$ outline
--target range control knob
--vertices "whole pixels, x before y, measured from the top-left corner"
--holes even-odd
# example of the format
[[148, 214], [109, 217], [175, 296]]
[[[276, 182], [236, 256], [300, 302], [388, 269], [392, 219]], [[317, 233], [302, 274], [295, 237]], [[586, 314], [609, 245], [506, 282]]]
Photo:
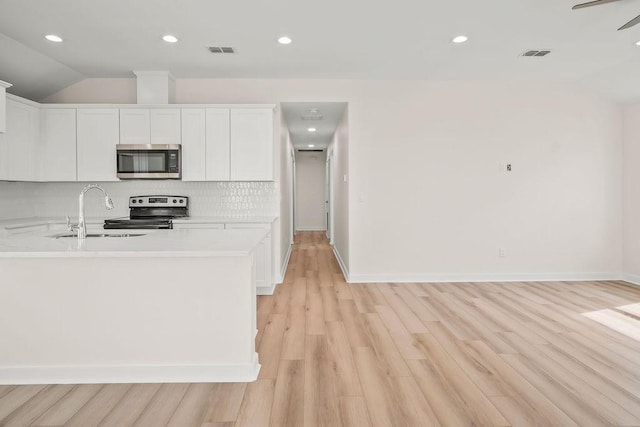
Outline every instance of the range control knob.
[[184, 199], [180, 199], [179, 203], [183, 204], [184, 203]]
[[132, 202], [134, 205], [136, 203], [136, 199], [133, 199]]
[[177, 201], [176, 199], [173, 199], [173, 202], [174, 204], [178, 202]]
[[138, 203], [143, 203], [143, 201], [144, 200], [140, 199], [139, 198]]

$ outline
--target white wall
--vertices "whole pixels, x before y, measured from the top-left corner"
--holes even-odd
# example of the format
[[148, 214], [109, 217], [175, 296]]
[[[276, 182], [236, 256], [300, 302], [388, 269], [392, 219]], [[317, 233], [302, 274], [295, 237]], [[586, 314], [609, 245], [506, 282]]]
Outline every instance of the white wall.
[[329, 149], [332, 157], [333, 171], [333, 202], [332, 206], [333, 212], [333, 224], [334, 250], [345, 276], [350, 277], [349, 268], [350, 251], [349, 242], [349, 166], [349, 107], [347, 107], [338, 125]]
[[276, 252], [279, 255], [275, 257], [275, 271], [279, 273], [278, 283], [283, 281], [293, 243], [292, 228], [292, 218], [290, 213], [292, 209], [292, 192], [291, 188], [293, 163], [291, 155], [292, 146], [289, 133], [283, 116], [281, 114], [280, 121], [280, 128], [281, 130], [278, 151], [279, 171], [280, 198], [279, 239], [274, 237], [278, 244]]
[[[176, 82], [176, 103], [267, 103], [315, 101], [348, 102], [348, 147], [343, 158], [348, 181], [342, 185], [348, 199], [346, 235], [335, 238], [346, 249], [342, 255], [353, 281], [568, 279], [614, 277], [622, 269], [622, 187], [621, 183], [622, 111], [615, 104], [568, 85], [533, 82], [451, 81], [248, 80], [182, 79]], [[99, 79], [73, 86], [47, 100], [51, 102], [99, 102], [92, 94], [105, 92]], [[131, 100], [131, 92], [123, 83], [104, 82], [111, 85], [111, 102]], [[507, 175], [498, 170], [499, 162], [512, 162], [514, 171]], [[498, 248], [505, 248], [506, 258], [498, 258]]]
[[625, 107], [624, 122], [624, 178], [623, 195], [624, 201], [623, 218], [624, 240], [623, 244], [624, 262], [623, 270], [627, 280], [640, 284], [640, 104]]
[[35, 196], [37, 189], [37, 184], [29, 183], [4, 182], [0, 180], [0, 220], [6, 219], [32, 217], [37, 215]]
[[323, 152], [303, 152], [297, 151], [296, 156], [296, 231], [315, 230], [326, 230], [325, 199], [326, 175], [326, 154]]

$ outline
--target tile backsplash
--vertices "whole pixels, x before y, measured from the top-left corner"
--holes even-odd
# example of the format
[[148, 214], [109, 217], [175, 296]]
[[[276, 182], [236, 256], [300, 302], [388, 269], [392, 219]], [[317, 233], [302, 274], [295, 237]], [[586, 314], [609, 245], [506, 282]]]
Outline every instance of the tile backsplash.
[[[140, 195], [184, 195], [190, 198], [190, 216], [223, 216], [236, 217], [278, 215], [279, 195], [277, 184], [273, 182], [189, 182], [161, 180], [158, 181], [125, 181], [100, 183], [111, 196], [114, 203], [114, 209], [110, 211], [105, 210], [102, 196], [95, 190], [91, 190], [85, 197], [85, 212], [87, 217], [103, 217], [108, 218], [128, 215], [128, 197]], [[76, 218], [79, 192], [89, 183], [76, 182], [72, 183], [38, 183], [0, 182], [0, 219], [37, 216], [60, 217], [68, 216]]]

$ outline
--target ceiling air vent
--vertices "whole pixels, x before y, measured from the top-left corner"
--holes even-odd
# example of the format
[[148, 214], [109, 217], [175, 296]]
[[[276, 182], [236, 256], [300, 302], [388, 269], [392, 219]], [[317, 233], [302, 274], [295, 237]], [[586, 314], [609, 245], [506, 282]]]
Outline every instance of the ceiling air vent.
[[301, 117], [302, 120], [321, 120], [323, 119], [323, 115], [321, 114], [314, 114], [316, 115], [308, 114], [303, 114]]
[[528, 50], [523, 53], [522, 56], [527, 57], [542, 57], [547, 55], [552, 52], [549, 50]]
[[213, 46], [208, 48], [211, 53], [221, 53], [230, 54], [235, 53], [234, 48], [230, 47], [215, 47]]
[[324, 119], [322, 114], [318, 108], [310, 108], [302, 113], [301, 118], [303, 120], [320, 120]]
[[296, 151], [301, 152], [322, 152], [325, 150], [321, 149], [307, 149], [301, 148]]

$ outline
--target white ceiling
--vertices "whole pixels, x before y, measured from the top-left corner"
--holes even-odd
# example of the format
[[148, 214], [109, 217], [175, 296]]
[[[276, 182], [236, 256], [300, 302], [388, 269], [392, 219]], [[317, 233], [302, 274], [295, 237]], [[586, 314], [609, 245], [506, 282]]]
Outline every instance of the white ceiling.
[[[247, 0], [120, 0], [98, 1], [66, 0], [0, 0], [0, 79], [15, 84], [12, 92], [37, 100], [86, 77], [134, 77], [130, 70], [169, 70], [178, 78], [341, 78], [394, 79], [537, 79], [572, 82], [623, 102], [640, 101], [640, 48], [634, 44], [640, 40], [640, 25], [624, 31], [615, 30], [640, 12], [640, 0], [626, 0], [574, 11], [570, 9], [578, 0], [398, 0], [391, 2], [364, 0], [325, 0], [315, 3], [296, 0], [251, 1]], [[552, 54], [544, 58], [519, 58], [525, 49], [552, 48]], [[235, 47], [237, 53], [232, 55], [212, 54], [206, 50], [210, 45]], [[468, 34], [470, 42], [455, 47], [449, 40], [460, 33]], [[66, 41], [56, 45], [43, 39], [46, 33], [57, 33]], [[294, 39], [290, 46], [279, 46], [275, 41], [280, 34], [288, 34]], [[165, 33], [176, 34], [181, 41], [173, 46], [159, 39]]]
[[[293, 103], [282, 103], [281, 106], [283, 115], [287, 125], [293, 146], [297, 149], [325, 149], [330, 144], [338, 124], [343, 116], [347, 107], [347, 103], [343, 102], [330, 103], [326, 102], [297, 102]], [[308, 128], [315, 128], [316, 132], [309, 132]], [[309, 148], [309, 143], [315, 146]]]

